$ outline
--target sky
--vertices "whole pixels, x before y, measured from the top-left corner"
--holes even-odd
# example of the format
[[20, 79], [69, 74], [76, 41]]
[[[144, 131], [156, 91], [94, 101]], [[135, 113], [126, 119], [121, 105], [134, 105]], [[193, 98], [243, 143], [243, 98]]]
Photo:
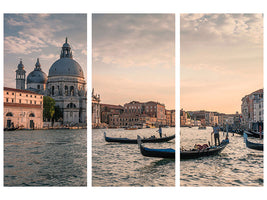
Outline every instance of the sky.
[[68, 37], [68, 42], [71, 46], [74, 60], [78, 62], [84, 71], [85, 79], [87, 74], [87, 18], [86, 14], [5, 14], [4, 17], [4, 86], [14, 88], [16, 87], [15, 76], [15, 72], [21, 58], [26, 71], [26, 76], [32, 71], [34, 70], [37, 58], [39, 58], [42, 70], [48, 75], [48, 72], [53, 63], [60, 58], [61, 47], [65, 42], [65, 38]]
[[92, 19], [92, 86], [95, 92], [101, 96], [101, 103], [119, 105], [123, 105], [133, 100], [142, 102], [151, 101], [156, 101], [165, 104], [166, 109], [175, 109], [175, 14], [93, 14]]
[[263, 87], [263, 14], [180, 14], [180, 108], [187, 110], [202, 110], [216, 111], [229, 114], [241, 111], [241, 99], [246, 95]]

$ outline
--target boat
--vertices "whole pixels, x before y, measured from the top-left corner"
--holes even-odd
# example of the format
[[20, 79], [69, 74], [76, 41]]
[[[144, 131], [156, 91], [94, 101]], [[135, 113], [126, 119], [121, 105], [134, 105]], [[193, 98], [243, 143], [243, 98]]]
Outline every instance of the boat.
[[253, 149], [256, 150], [263, 151], [263, 144], [250, 142], [247, 138], [248, 137], [246, 133], [244, 133], [244, 141], [246, 144], [247, 148]]
[[18, 128], [13, 127], [11, 128], [4, 128], [4, 131], [14, 131], [18, 129]]
[[244, 133], [246, 133], [248, 137], [262, 138], [263, 140], [264, 135], [265, 134], [253, 131], [245, 131], [244, 129]]
[[206, 129], [206, 126], [199, 126], [198, 129]]
[[126, 130], [137, 130], [139, 128], [135, 126], [131, 127], [128, 127], [124, 129]]
[[197, 150], [199, 149], [182, 150], [180, 152], [180, 158], [181, 160], [190, 159], [195, 159], [197, 158], [211, 156], [219, 154], [229, 143], [229, 139], [226, 139], [222, 141], [222, 143], [218, 146], [211, 146], [204, 149]]
[[142, 141], [141, 137], [139, 136], [138, 135], [137, 140], [140, 151], [143, 156], [149, 157], [166, 158], [175, 159], [175, 150], [171, 148], [163, 149], [156, 149], [148, 148], [143, 146], [141, 141]]
[[[148, 138], [143, 138], [141, 139], [142, 143], [156, 143], [167, 142], [175, 138], [175, 134], [173, 135], [160, 138], [156, 138], [155, 136], [152, 136]], [[104, 137], [106, 142], [110, 142], [123, 143], [133, 144], [137, 144], [137, 139], [121, 138], [116, 138], [108, 137], [106, 136], [106, 132], [104, 132]]]

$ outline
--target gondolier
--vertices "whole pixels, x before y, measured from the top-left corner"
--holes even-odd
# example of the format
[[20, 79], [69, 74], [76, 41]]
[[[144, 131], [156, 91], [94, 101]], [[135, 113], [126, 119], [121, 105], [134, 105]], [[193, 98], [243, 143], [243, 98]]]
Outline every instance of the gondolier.
[[[210, 134], [214, 134], [214, 140], [215, 146], [217, 146], [220, 145], [219, 131], [220, 129], [218, 125], [217, 124], [216, 122], [215, 125], [213, 128], [213, 132]], [[217, 141], [218, 141], [218, 145], [217, 145]]]
[[159, 130], [157, 131], [159, 134], [161, 139], [162, 137], [162, 129], [160, 124], [159, 126]]

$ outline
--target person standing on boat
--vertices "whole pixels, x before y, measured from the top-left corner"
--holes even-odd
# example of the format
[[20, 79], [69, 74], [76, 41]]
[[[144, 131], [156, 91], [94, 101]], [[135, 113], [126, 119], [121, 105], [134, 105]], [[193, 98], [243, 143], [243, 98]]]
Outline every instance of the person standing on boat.
[[159, 126], [159, 130], [157, 131], [159, 134], [161, 139], [162, 137], [162, 129], [160, 124]]
[[218, 140], [218, 145], [220, 145], [219, 131], [220, 129], [218, 125], [217, 124], [216, 122], [215, 125], [213, 128], [213, 132], [210, 134], [214, 134], [214, 138], [215, 146], [217, 146], [217, 142]]

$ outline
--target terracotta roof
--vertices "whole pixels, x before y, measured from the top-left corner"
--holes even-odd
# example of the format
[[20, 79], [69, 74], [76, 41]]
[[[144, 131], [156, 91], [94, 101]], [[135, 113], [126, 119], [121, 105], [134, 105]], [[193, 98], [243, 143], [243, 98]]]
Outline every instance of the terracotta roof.
[[104, 104], [100, 104], [100, 106], [102, 106], [116, 109], [124, 109], [124, 107], [120, 105]]
[[4, 102], [4, 108], [5, 106], [10, 107], [20, 107], [35, 108], [42, 108], [42, 105], [38, 104], [26, 104], [12, 103], [8, 103]]
[[[32, 94], [41, 95], [39, 94], [38, 93], [27, 90], [16, 89], [14, 88], [4, 87], [4, 92], [6, 90], [11, 91], [24, 93], [28, 93]], [[43, 96], [42, 94], [41, 96]]]

